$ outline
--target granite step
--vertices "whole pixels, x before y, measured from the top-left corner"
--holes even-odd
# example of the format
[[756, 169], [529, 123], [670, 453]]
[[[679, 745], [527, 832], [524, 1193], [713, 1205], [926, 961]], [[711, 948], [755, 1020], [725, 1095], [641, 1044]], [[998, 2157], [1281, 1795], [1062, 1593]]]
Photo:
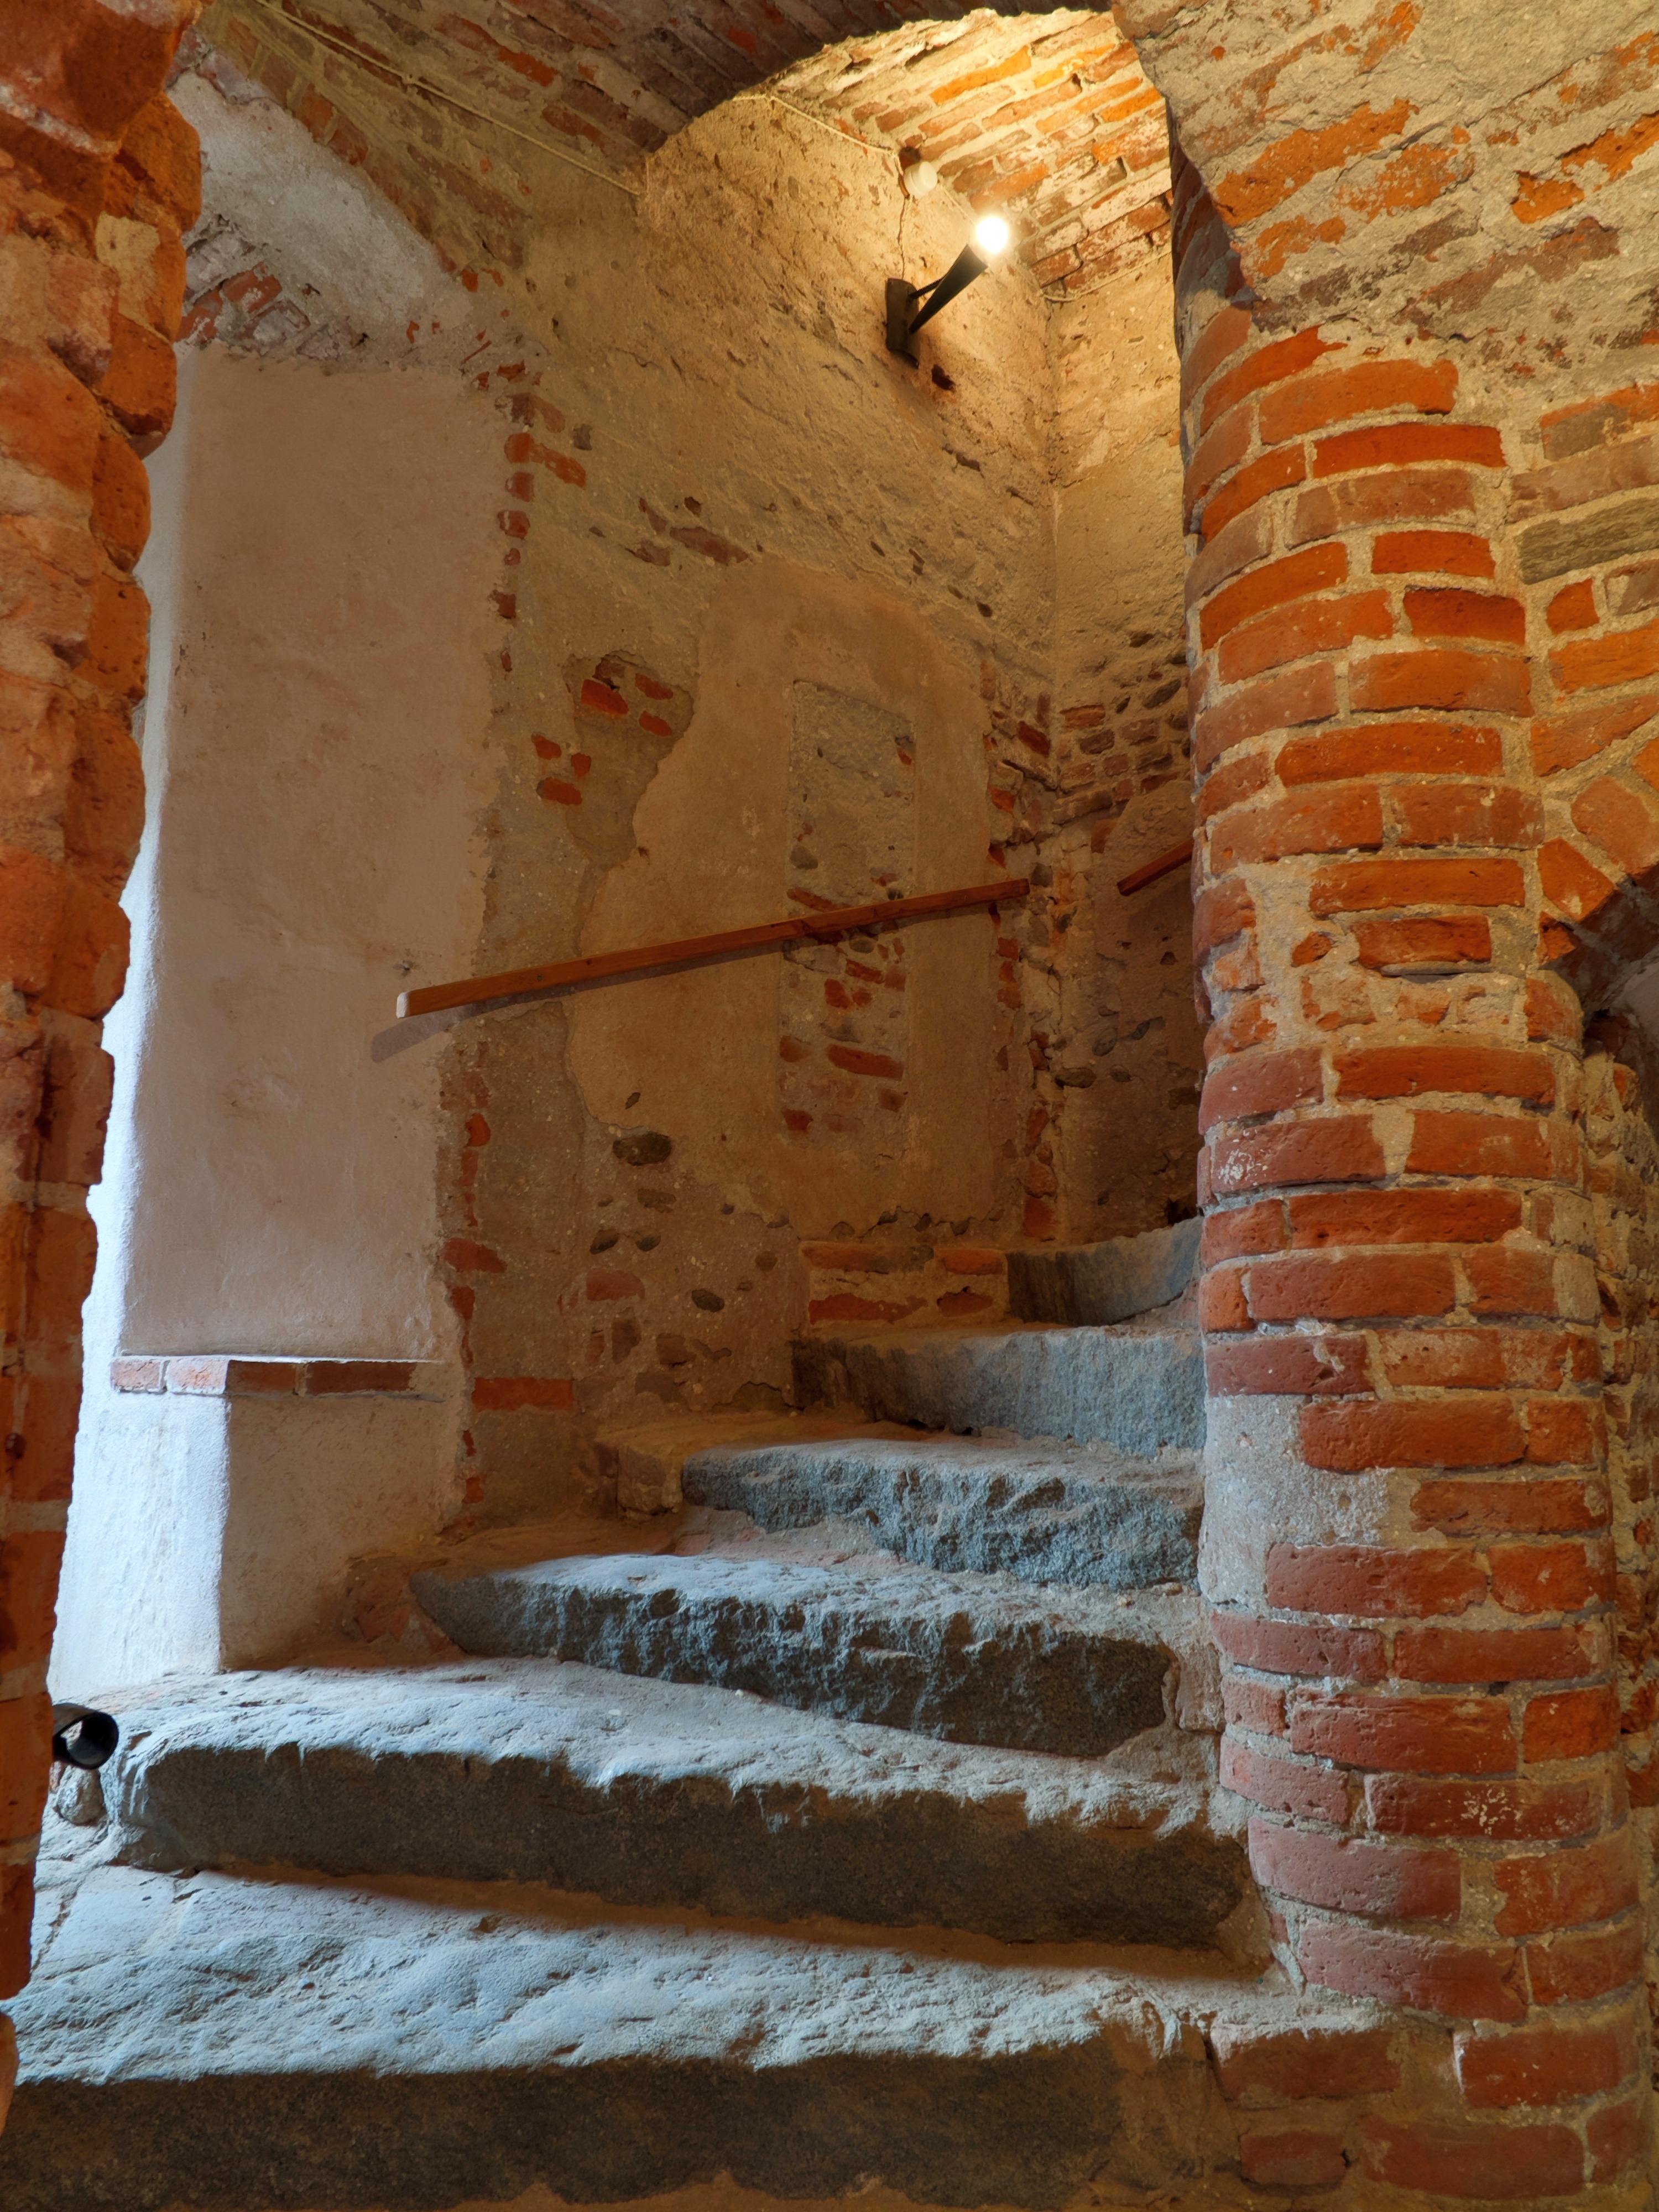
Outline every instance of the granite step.
[[1126, 1452], [1153, 1455], [1164, 1448], [1201, 1449], [1205, 1438], [1204, 1370], [1200, 1339], [1194, 1328], [1143, 1320], [1114, 1327], [1013, 1326], [994, 1330], [871, 1330], [799, 1340], [793, 1349], [796, 1389], [804, 1405], [858, 1407], [868, 1419], [963, 1432], [1000, 1431], [1024, 1438], [1066, 1438], [1107, 1443]]
[[1195, 1218], [1158, 1230], [1079, 1247], [1039, 1247], [1010, 1251], [1007, 1260], [1009, 1312], [1018, 1320], [1070, 1326], [1113, 1324], [1170, 1304], [1188, 1291], [1197, 1270], [1202, 1221]]
[[1153, 1637], [1124, 1635], [1125, 1613], [1108, 1593], [1009, 1587], [1003, 1577], [961, 1579], [924, 1571], [878, 1553], [825, 1564], [805, 1559], [735, 1558], [709, 1550], [696, 1556], [547, 1559], [529, 1565], [470, 1576], [416, 1575], [410, 1587], [425, 1613], [463, 1652], [493, 1656], [552, 1657], [637, 1676], [741, 1690], [787, 1705], [962, 1744], [1017, 1747], [1078, 1758], [1097, 1758], [1163, 1722], [1172, 1654]]
[[1079, 1941], [1209, 1946], [1246, 1893], [1245, 1864], [1231, 1800], [1194, 1773], [1129, 1778], [1102, 1763], [956, 1744], [788, 1708], [727, 1689], [656, 1681], [551, 1660], [488, 1660], [411, 1669], [301, 1668], [167, 1682], [122, 1707], [123, 1742], [101, 1778], [122, 1860], [156, 1870], [272, 1863], [329, 1874], [541, 1881], [633, 1905], [674, 1905], [784, 1921], [821, 1914], [883, 1925], [955, 1927], [1014, 1942]]
[[618, 1914], [572, 1896], [508, 1884], [343, 1881], [212, 1871], [186, 1877], [95, 1864], [65, 1888], [49, 1838], [42, 1870], [44, 1936], [32, 1984], [14, 2002], [23, 2070], [0, 2149], [0, 2202], [11, 2212], [420, 2212], [461, 2205], [639, 2202], [726, 2174], [739, 2188], [808, 2203], [884, 2191], [919, 2203], [1050, 2208], [1157, 2187], [1236, 2161], [1234, 2134], [1206, 2059], [1206, 2023], [1262, 2013], [1261, 1992], [1214, 1958], [1039, 1956], [836, 1929], [759, 1930]]
[[880, 1547], [920, 1567], [942, 1573], [1006, 1574], [1028, 1583], [1094, 1585], [1118, 1591], [1194, 1580], [1202, 1508], [1201, 1470], [1195, 1455], [1170, 1449], [1152, 1455], [917, 1435], [849, 1431], [841, 1435], [723, 1444], [687, 1455], [680, 1473], [685, 1496], [691, 1504], [746, 1514], [763, 1530], [798, 1529], [828, 1521], [865, 1530]]

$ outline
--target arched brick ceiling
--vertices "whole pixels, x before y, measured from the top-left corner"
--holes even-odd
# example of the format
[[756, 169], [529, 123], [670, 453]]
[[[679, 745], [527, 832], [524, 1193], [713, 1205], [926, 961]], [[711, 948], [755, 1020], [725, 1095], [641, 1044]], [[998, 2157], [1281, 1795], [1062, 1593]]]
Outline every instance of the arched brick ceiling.
[[527, 210], [497, 171], [513, 167], [515, 131], [623, 178], [685, 124], [731, 98], [765, 92], [877, 147], [917, 147], [973, 208], [1006, 213], [1026, 263], [1057, 296], [1085, 290], [1169, 247], [1170, 155], [1164, 104], [1107, 12], [1005, 15], [935, 1], [926, 15], [891, 0], [216, 0], [201, 32], [345, 159], [362, 165], [422, 229], [462, 260], [513, 261]]

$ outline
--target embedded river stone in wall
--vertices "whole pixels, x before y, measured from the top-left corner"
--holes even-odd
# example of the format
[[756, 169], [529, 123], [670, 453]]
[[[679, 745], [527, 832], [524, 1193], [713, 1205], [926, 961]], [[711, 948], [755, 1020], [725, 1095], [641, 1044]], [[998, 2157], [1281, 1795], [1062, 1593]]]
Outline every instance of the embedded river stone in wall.
[[1109, 1324], [1129, 1319], [1179, 1298], [1196, 1274], [1203, 1222], [1197, 1217], [1164, 1229], [1082, 1247], [1011, 1250], [1007, 1258], [1010, 1312], [1021, 1320], [1071, 1326]]
[[111, 1362], [111, 1387], [124, 1395], [171, 1395], [217, 1398], [336, 1398], [379, 1395], [434, 1401], [448, 1395], [449, 1370], [441, 1363], [362, 1360], [291, 1359], [271, 1356], [183, 1355], [167, 1357], [121, 1356]]

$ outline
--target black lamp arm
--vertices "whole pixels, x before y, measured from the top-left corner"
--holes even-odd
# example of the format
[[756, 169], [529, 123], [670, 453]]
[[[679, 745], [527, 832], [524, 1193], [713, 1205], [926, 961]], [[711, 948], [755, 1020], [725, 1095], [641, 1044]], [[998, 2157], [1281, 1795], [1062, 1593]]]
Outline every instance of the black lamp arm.
[[908, 334], [912, 336], [988, 268], [988, 264], [971, 243], [964, 246], [947, 271], [931, 285], [915, 289], [913, 296], [918, 301], [926, 298], [928, 303], [908, 324]]

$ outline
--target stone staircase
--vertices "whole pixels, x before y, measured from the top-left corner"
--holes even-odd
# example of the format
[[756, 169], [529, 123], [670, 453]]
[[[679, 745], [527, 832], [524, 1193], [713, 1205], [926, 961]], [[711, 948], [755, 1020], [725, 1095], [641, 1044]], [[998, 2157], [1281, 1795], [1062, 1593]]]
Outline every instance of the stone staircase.
[[876, 2185], [927, 2203], [1042, 2206], [1237, 2172], [1237, 2132], [1206, 2059], [1206, 2036], [1296, 2005], [1263, 1960], [1237, 1820], [1214, 1785], [1216, 1684], [1194, 1582], [1202, 1401], [1192, 1334], [1155, 1317], [1127, 1325], [874, 1333], [803, 1344], [799, 1379], [814, 1412], [629, 1446], [675, 1504], [649, 1518], [490, 1532], [420, 1565], [409, 1585], [432, 1631], [465, 1655], [416, 1666], [344, 1650], [316, 1665], [165, 1684], [125, 1703], [121, 1752], [52, 1825], [34, 1979], [15, 2007], [24, 2072], [0, 2157], [6, 2212], [414, 2212], [552, 2197], [618, 2203], [715, 2179], [805, 2201]]

